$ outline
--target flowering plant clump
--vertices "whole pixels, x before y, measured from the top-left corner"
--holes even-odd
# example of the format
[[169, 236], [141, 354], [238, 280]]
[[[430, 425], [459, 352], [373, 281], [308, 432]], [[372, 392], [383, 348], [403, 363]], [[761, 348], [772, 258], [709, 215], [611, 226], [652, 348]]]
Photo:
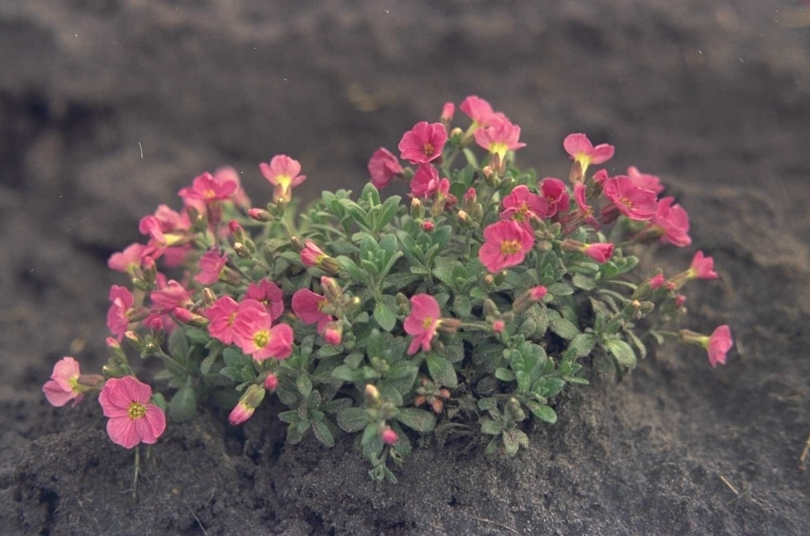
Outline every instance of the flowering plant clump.
[[[355, 201], [349, 191], [323, 192], [320, 200], [298, 212], [293, 190], [306, 179], [299, 162], [282, 154], [258, 167], [273, 188], [271, 202], [260, 209], [252, 205], [232, 168], [200, 175], [179, 192], [184, 205], [179, 212], [163, 204], [138, 225], [145, 239], [110, 257], [109, 266], [129, 277], [130, 287], [112, 286], [108, 316], [110, 358], [101, 375], [83, 375], [72, 356], [59, 361], [43, 391], [56, 407], [98, 392], [112, 441], [126, 448], [155, 443], [170, 422], [193, 418], [198, 404], [223, 400], [222, 394], [231, 394], [230, 424], [245, 423], [265, 399], [276, 396], [288, 409], [277, 416], [288, 425], [287, 442], [294, 445], [310, 434], [329, 448], [341, 434], [355, 434], [373, 479], [396, 481], [389, 461], [399, 462], [409, 453], [415, 434], [480, 432], [486, 439], [486, 453], [513, 456], [530, 441], [523, 430], [528, 418], [555, 423], [554, 398], [571, 384], [588, 384], [581, 374], [585, 359], [609, 359], [620, 372], [634, 367], [651, 342], [661, 343], [667, 335], [706, 349], [711, 365], [724, 364], [733, 340], [727, 325], [710, 334], [664, 331], [663, 326], [685, 312], [682, 287], [691, 280], [717, 278], [712, 259], [698, 250], [688, 268], [676, 274], [629, 275], [639, 261], [632, 253], [647, 244], [668, 243], [682, 248], [690, 245], [688, 213], [670, 197], [663, 197], [660, 179], [631, 167], [625, 175], [612, 176], [596, 167], [613, 157], [613, 146], [593, 143], [583, 134], [570, 134], [561, 144], [573, 162], [567, 182], [515, 167], [515, 152], [523, 148], [519, 127], [481, 98], [470, 96], [459, 107], [472, 121], [466, 129], [450, 128], [456, 106], [445, 104], [439, 123], [420, 122], [402, 136], [398, 155], [382, 147], [369, 160], [370, 181]], [[122, 342], [143, 358], [159, 358], [165, 366], [153, 379], [170, 401], [136, 378]], [[382, 199], [379, 191], [397, 181], [410, 186], [407, 203], [398, 194]]]

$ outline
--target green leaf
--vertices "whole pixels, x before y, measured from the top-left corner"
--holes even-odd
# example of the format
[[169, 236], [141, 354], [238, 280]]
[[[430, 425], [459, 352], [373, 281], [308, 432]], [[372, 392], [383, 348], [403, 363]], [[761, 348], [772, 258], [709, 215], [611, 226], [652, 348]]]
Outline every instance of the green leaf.
[[220, 354], [219, 351], [211, 351], [203, 360], [200, 365], [200, 371], [203, 376], [208, 375], [217, 358]]
[[520, 430], [514, 429], [504, 430], [502, 436], [502, 440], [504, 447], [505, 452], [507, 456], [512, 457], [516, 455], [519, 449], [520, 442], [516, 433]]
[[530, 401], [526, 404], [532, 412], [535, 417], [542, 421], [550, 424], [554, 424], [557, 420], [557, 416], [555, 411], [550, 407], [546, 405]]
[[624, 331], [630, 339], [633, 344], [635, 345], [638, 350], [639, 354], [642, 359], [646, 357], [647, 353], [646, 347], [640, 339], [630, 328]]
[[401, 408], [396, 417], [397, 420], [404, 425], [416, 431], [424, 433], [430, 432], [435, 428], [436, 422], [436, 418], [432, 413], [422, 410], [414, 408]]
[[305, 398], [309, 396], [312, 391], [312, 382], [307, 373], [302, 371], [298, 375], [296, 382], [296, 387], [301, 395]]
[[595, 337], [591, 334], [578, 334], [571, 340], [565, 353], [568, 354], [570, 353], [570, 357], [575, 359], [584, 357], [590, 354], [595, 344]]
[[300, 422], [300, 417], [297, 410], [292, 410], [290, 411], [281, 412], [277, 415], [281, 421], [288, 424]]
[[495, 371], [494, 376], [499, 380], [507, 382], [515, 381], [516, 377], [514, 372], [506, 368], [502, 367], [498, 367]]
[[596, 284], [592, 278], [579, 274], [575, 274], [572, 279], [572, 282], [575, 287], [585, 290], [592, 290], [596, 288]]
[[501, 423], [488, 418], [483, 418], [480, 420], [481, 426], [481, 433], [489, 435], [498, 435], [502, 433], [503, 429]]
[[381, 328], [390, 332], [396, 325], [396, 313], [388, 307], [389, 306], [382, 301], [377, 301], [374, 310], [374, 318]]
[[635, 367], [637, 363], [637, 359], [635, 353], [630, 345], [624, 341], [617, 339], [612, 339], [605, 342], [605, 347], [614, 357], [619, 363], [631, 369]]
[[465, 295], [460, 294], [455, 296], [453, 303], [453, 307], [457, 314], [462, 318], [471, 316], [472, 304], [469, 298]]
[[317, 440], [325, 446], [329, 448], [334, 447], [335, 443], [334, 437], [329, 429], [326, 424], [322, 421], [317, 421], [312, 424], [312, 428], [315, 436]]
[[347, 382], [359, 382], [363, 380], [364, 376], [362, 370], [353, 369], [348, 366], [344, 364], [338, 366], [332, 371], [331, 376], [337, 379]]
[[335, 258], [341, 266], [355, 281], [355, 282], [369, 284], [369, 279], [366, 273], [358, 267], [354, 261], [348, 257], [342, 255]]
[[340, 428], [346, 432], [350, 433], [359, 431], [366, 427], [369, 422], [366, 409], [357, 407], [350, 407], [338, 411], [336, 415], [337, 417], [337, 423]]
[[550, 398], [561, 392], [564, 387], [565, 383], [564, 381], [558, 378], [546, 377], [541, 378], [533, 385], [532, 390], [535, 394], [544, 398]]
[[169, 337], [168, 346], [169, 354], [181, 363], [185, 363], [189, 352], [189, 344], [183, 328], [176, 328]]
[[553, 331], [562, 338], [570, 340], [577, 336], [580, 332], [576, 326], [568, 320], [561, 317], [552, 319], [550, 326]]
[[571, 295], [575, 292], [570, 286], [565, 283], [559, 282], [549, 285], [547, 288], [547, 292], [555, 296], [566, 296]]
[[169, 412], [172, 419], [178, 422], [183, 422], [189, 420], [196, 414], [197, 408], [197, 403], [195, 390], [189, 377], [184, 386], [179, 389], [172, 398], [169, 404]]
[[454, 389], [458, 386], [456, 371], [451, 363], [445, 358], [432, 353], [427, 356], [427, 364], [430, 374], [434, 381], [443, 386]]

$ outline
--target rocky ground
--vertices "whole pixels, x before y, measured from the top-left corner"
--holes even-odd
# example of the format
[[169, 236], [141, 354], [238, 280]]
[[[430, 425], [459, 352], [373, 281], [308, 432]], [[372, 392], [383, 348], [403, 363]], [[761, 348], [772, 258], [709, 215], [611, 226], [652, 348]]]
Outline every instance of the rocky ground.
[[[336, 0], [290, 2], [145, 0], [14, 0], [0, 3], [0, 341], [0, 524], [3, 534], [205, 535], [444, 534], [629, 534], [810, 535], [810, 474], [798, 470], [798, 458], [810, 429], [810, 246], [808, 131], [810, 116], [810, 6], [787, 0], [603, 0], [547, 2]], [[227, 427], [224, 414], [204, 414], [189, 424], [172, 426], [146, 462], [137, 500], [129, 493], [133, 456], [107, 440], [100, 408], [92, 403], [58, 411], [48, 406], [39, 390], [57, 359], [70, 353], [90, 369], [103, 363], [107, 288], [121, 278], [105, 268], [107, 256], [137, 238], [137, 220], [202, 170], [234, 164], [255, 200], [270, 194], [255, 165], [281, 152], [300, 159], [309, 178], [302, 188], [310, 198], [324, 188], [359, 188], [366, 179], [365, 161], [380, 144], [392, 147], [417, 120], [436, 118], [445, 100], [459, 101], [469, 93], [484, 96], [523, 127], [521, 163], [537, 167], [544, 176], [565, 176], [568, 164], [560, 144], [565, 134], [579, 130], [618, 147], [609, 171], [620, 173], [630, 164], [662, 176], [692, 218], [693, 247], [688, 251], [661, 250], [653, 263], [679, 269], [697, 248], [715, 256], [722, 280], [690, 290], [692, 329], [729, 322], [738, 342], [727, 366], [712, 370], [701, 353], [672, 347], [660, 350], [622, 381], [592, 369], [593, 385], [562, 397], [558, 425], [532, 427], [532, 448], [512, 460], [490, 460], [477, 449], [420, 447], [399, 473], [400, 484], [378, 489], [367, 480], [365, 463], [347, 439], [328, 451], [311, 442], [287, 449], [271, 407], [264, 408], [242, 429]]]

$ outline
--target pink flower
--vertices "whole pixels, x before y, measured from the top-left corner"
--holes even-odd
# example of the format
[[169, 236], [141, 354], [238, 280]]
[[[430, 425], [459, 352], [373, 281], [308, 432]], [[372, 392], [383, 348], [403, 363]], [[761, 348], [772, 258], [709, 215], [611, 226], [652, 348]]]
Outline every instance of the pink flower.
[[476, 130], [474, 136], [476, 143], [481, 147], [489, 151], [490, 154], [497, 154], [502, 163], [508, 151], [515, 151], [527, 145], [518, 141], [521, 130], [519, 126], [508, 123], [503, 123], [496, 126], [492, 126]]
[[198, 283], [204, 285], [211, 285], [215, 283], [219, 280], [220, 275], [228, 260], [228, 256], [220, 253], [217, 249], [211, 249], [202, 256], [199, 262], [200, 272], [193, 279]]
[[402, 174], [403, 170], [397, 158], [391, 152], [384, 148], [381, 148], [374, 152], [368, 163], [368, 170], [371, 178], [370, 182], [378, 189], [386, 188], [394, 179]]
[[286, 155], [277, 155], [272, 158], [271, 163], [261, 163], [259, 167], [262, 174], [270, 183], [274, 185], [274, 200], [282, 199], [288, 202], [291, 198], [291, 189], [301, 184], [306, 180], [306, 176], [300, 175], [301, 167], [300, 163], [296, 160]]
[[208, 204], [218, 201], [230, 199], [236, 191], [239, 185], [229, 177], [220, 175], [217, 179], [210, 172], [205, 172], [194, 179], [190, 188], [187, 187], [180, 190], [178, 195], [185, 201], [192, 201], [192, 206], [194, 206], [193, 201], [199, 201]]
[[312, 240], [306, 240], [304, 249], [301, 252], [300, 256], [303, 264], [309, 267], [319, 266], [324, 259], [328, 257]]
[[318, 333], [323, 333], [327, 323], [333, 320], [332, 316], [323, 313], [322, 310], [328, 303], [326, 298], [308, 289], [300, 289], [294, 293], [292, 300], [292, 307], [294, 314], [300, 318], [306, 324], [317, 324]]
[[568, 211], [570, 207], [570, 198], [563, 182], [558, 179], [549, 177], [542, 180], [539, 187], [541, 194], [546, 200], [548, 207], [547, 213], [544, 217], [550, 218], [559, 213], [564, 213]]
[[265, 389], [271, 392], [271, 393], [275, 391], [278, 386], [279, 382], [277, 375], [271, 373], [265, 378], [264, 385]]
[[415, 197], [422, 197], [427, 198], [432, 196], [437, 190], [439, 186], [440, 180], [438, 172], [432, 165], [425, 164], [419, 166], [416, 171], [410, 182], [411, 194]]
[[577, 228], [584, 223], [592, 226], [595, 230], [599, 230], [600, 226], [599, 222], [593, 217], [593, 208], [587, 204], [587, 200], [586, 196], [587, 188], [580, 182], [574, 183], [574, 196], [577, 206], [577, 210], [562, 217], [561, 221], [564, 226], [564, 232], [567, 234], [572, 232]]
[[240, 312], [250, 309], [255, 309], [266, 312], [265, 305], [254, 299], [247, 299], [237, 303], [234, 299], [229, 296], [224, 296], [216, 300], [213, 306], [207, 309], [204, 314], [209, 321], [208, 330], [210, 335], [215, 338], [226, 344], [231, 344], [235, 341], [236, 335], [234, 325], [236, 319]]
[[600, 263], [604, 263], [613, 255], [614, 245], [609, 243], [595, 243], [593, 244], [588, 244], [582, 251], [584, 254]]
[[71, 400], [74, 400], [73, 404], [74, 406], [80, 402], [83, 397], [82, 391], [78, 385], [78, 379], [80, 375], [80, 370], [79, 363], [72, 357], [66, 356], [55, 364], [50, 379], [43, 387], [43, 391], [49, 403], [56, 407], [61, 407]]
[[505, 323], [504, 321], [499, 319], [500, 320], [495, 320], [492, 324], [492, 328], [493, 332], [497, 333], [501, 333], [504, 331], [505, 327]]
[[116, 336], [117, 340], [121, 341], [127, 329], [129, 322], [129, 316], [132, 312], [132, 307], [134, 303], [134, 295], [125, 287], [114, 285], [110, 288], [109, 297], [112, 304], [107, 313], [107, 326], [111, 333]]
[[413, 355], [418, 352], [420, 345], [423, 351], [429, 351], [432, 340], [440, 323], [440, 311], [438, 303], [432, 296], [425, 294], [420, 294], [411, 297], [411, 313], [405, 318], [404, 325], [405, 332], [413, 337], [408, 349], [408, 355]]
[[639, 188], [652, 191], [656, 194], [661, 193], [664, 189], [658, 176], [642, 173], [634, 166], [630, 166], [628, 169], [627, 174], [633, 183]]
[[263, 305], [273, 321], [280, 318], [284, 311], [283, 294], [282, 290], [274, 283], [265, 278], [257, 283], [250, 283], [246, 292], [245, 298], [257, 301]]
[[469, 96], [460, 104], [460, 110], [467, 115], [473, 120], [472, 131], [482, 126], [484, 127], [495, 126], [506, 123], [511, 123], [507, 116], [500, 112], [494, 112], [491, 106], [487, 101], [476, 96]]
[[547, 293], [547, 288], [543, 285], [534, 287], [528, 291], [531, 299], [535, 301], [539, 301], [543, 299]]
[[109, 418], [107, 425], [107, 432], [113, 442], [125, 448], [130, 449], [142, 442], [148, 444], [154, 444], [165, 429], [166, 425], [165, 415], [161, 409], [150, 402], [152, 391], [151, 387], [130, 376], [126, 376], [122, 378], [110, 378], [105, 384], [99, 396], [99, 402], [102, 406], [104, 415]]
[[628, 176], [618, 176], [608, 179], [604, 184], [604, 194], [615, 206], [620, 212], [632, 220], [645, 221], [652, 219], [656, 213], [657, 207], [656, 194], [649, 190], [638, 188]]
[[240, 425], [248, 420], [254, 413], [256, 408], [250, 407], [246, 405], [240, 401], [233, 409], [229, 415], [229, 423], [234, 426]]
[[428, 233], [433, 231], [435, 226], [434, 222], [431, 220], [426, 220], [422, 222], [421, 227], [424, 232]]
[[715, 329], [709, 338], [707, 347], [710, 364], [715, 367], [719, 364], [726, 364], [727, 353], [733, 345], [730, 329], [728, 325], [721, 325]]
[[676, 308], [680, 308], [684, 305], [686, 300], [686, 296], [681, 294], [680, 294], [675, 297], [674, 304], [675, 309]]
[[342, 322], [338, 321], [333, 321], [326, 324], [323, 335], [324, 339], [328, 344], [333, 345], [339, 345], [342, 340], [342, 328], [343, 330]]
[[679, 247], [684, 247], [691, 244], [691, 239], [688, 234], [689, 228], [689, 220], [687, 212], [679, 205], [673, 203], [675, 198], [671, 197], [665, 197], [658, 201], [656, 212], [651, 221], [651, 228], [663, 234], [661, 239]]
[[235, 343], [241, 348], [244, 353], [252, 356], [255, 361], [262, 361], [271, 357], [278, 360], [287, 359], [291, 354], [294, 334], [292, 328], [286, 324], [279, 324], [273, 327], [271, 316], [263, 309], [252, 307], [238, 313], [234, 321]]
[[660, 273], [648, 280], [648, 284], [652, 290], [656, 290], [664, 284], [665, 280], [664, 275]]
[[445, 126], [449, 124], [452, 120], [454, 116], [455, 110], [455, 106], [453, 102], [446, 102], [443, 106], [440, 118], [440, 120]]
[[532, 232], [530, 221], [533, 215], [542, 218], [546, 217], [548, 210], [548, 205], [546, 199], [536, 194], [530, 192], [529, 188], [525, 185], [518, 185], [503, 199], [502, 204], [504, 209], [500, 214], [501, 219], [510, 219], [525, 225], [530, 232]]
[[447, 133], [445, 127], [440, 123], [435, 123], [429, 124], [424, 121], [418, 123], [409, 131], [404, 134], [398, 146], [401, 153], [401, 158], [409, 161], [413, 164], [426, 164], [440, 157], [447, 138]]
[[389, 427], [386, 427], [384, 431], [382, 432], [381, 437], [382, 442], [386, 445], [393, 445], [398, 441], [398, 437], [395, 431]]
[[601, 144], [594, 147], [585, 134], [579, 133], [575, 133], [567, 136], [564, 140], [563, 145], [566, 151], [574, 161], [579, 163], [581, 167], [583, 176], [590, 164], [600, 164], [609, 160], [614, 154], [614, 146], [606, 144]]
[[236, 184], [236, 189], [231, 196], [232, 201], [239, 207], [244, 210], [251, 207], [251, 201], [242, 187], [239, 173], [233, 168], [229, 166], [225, 166], [217, 169], [214, 173], [214, 180], [219, 183], [232, 182]]
[[509, 220], [502, 220], [487, 227], [484, 231], [485, 242], [479, 250], [479, 259], [489, 272], [494, 273], [508, 267], [520, 264], [534, 245], [534, 236], [521, 225]]
[[697, 251], [692, 260], [688, 273], [690, 279], [715, 279], [719, 276], [713, 269], [714, 265], [714, 261], [712, 257], [704, 257], [703, 251]]
[[133, 274], [134, 270], [140, 267], [141, 261], [145, 248], [142, 244], [136, 243], [132, 243], [121, 252], [114, 253], [108, 260], [108, 267], [113, 270], [125, 273]]
[[192, 305], [191, 294], [181, 284], [174, 280], [170, 280], [166, 285], [150, 293], [150, 297], [154, 305], [157, 306], [157, 311], [161, 313], [167, 313], [171, 311], [176, 307], [181, 307], [186, 308]]

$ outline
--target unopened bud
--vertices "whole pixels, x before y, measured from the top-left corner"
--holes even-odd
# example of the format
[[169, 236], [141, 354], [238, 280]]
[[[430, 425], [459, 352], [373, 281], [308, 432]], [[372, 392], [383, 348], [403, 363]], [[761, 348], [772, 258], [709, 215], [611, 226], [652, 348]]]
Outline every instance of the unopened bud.
[[471, 211], [475, 205], [477, 201], [477, 193], [474, 187], [470, 187], [464, 195], [463, 200], [463, 205], [467, 211]]
[[496, 317], [500, 316], [500, 312], [497, 306], [492, 299], [487, 298], [484, 300], [483, 307], [484, 317]]
[[380, 438], [385, 445], [391, 445], [395, 444], [398, 440], [398, 436], [394, 430], [387, 426], [380, 436]]
[[470, 228], [473, 224], [472, 220], [467, 212], [461, 209], [457, 214], [457, 220], [462, 228]]
[[437, 327], [437, 331], [444, 334], [452, 334], [456, 333], [462, 324], [461, 320], [454, 318], [442, 318], [439, 322]]
[[201, 328], [206, 327], [209, 323], [208, 319], [200, 315], [193, 313], [185, 308], [177, 307], [172, 312], [172, 317], [180, 323], [194, 327]]
[[150, 256], [144, 256], [141, 261], [141, 268], [144, 281], [150, 286], [154, 285], [156, 281], [157, 270], [154, 258]]
[[526, 414], [522, 408], [520, 403], [516, 398], [512, 397], [507, 403], [506, 408], [508, 414], [509, 414], [513, 421], [518, 422], [523, 420], [526, 418]]
[[505, 325], [504, 321], [499, 319], [499, 320], [494, 321], [492, 324], [492, 328], [493, 332], [501, 334], [505, 329]]
[[251, 254], [247, 247], [243, 243], [239, 242], [234, 242], [233, 247], [235, 252], [238, 257], [243, 259], [250, 258]]
[[252, 208], [248, 210], [248, 216], [255, 221], [265, 223], [273, 221], [273, 217], [268, 211], [258, 208]]
[[124, 336], [127, 340], [138, 352], [142, 352], [145, 346], [144, 342], [140, 336], [136, 332], [132, 331], [128, 331], [124, 333]]
[[338, 345], [341, 343], [343, 327], [341, 321], [333, 321], [326, 324], [325, 327], [323, 337], [326, 342], [331, 345]]
[[460, 139], [464, 134], [463, 130], [458, 127], [454, 127], [450, 132], [450, 138], [453, 139]]
[[485, 274], [480, 280], [480, 284], [484, 292], [487, 293], [491, 291], [495, 284], [494, 278], [492, 274]]
[[419, 219], [423, 218], [425, 213], [423, 203], [417, 198], [413, 198], [411, 201], [411, 216], [415, 219]]
[[428, 233], [433, 231], [434, 227], [434, 222], [431, 220], [424, 220], [421, 224], [421, 228], [423, 231]]
[[275, 391], [278, 386], [279, 381], [277, 375], [271, 373], [266, 377], [264, 381], [264, 385], [265, 389], [272, 393]]
[[476, 203], [472, 209], [471, 213], [471, 217], [473, 221], [477, 222], [481, 222], [483, 218], [483, 207], [481, 203]]
[[296, 252], [300, 252], [304, 250], [305, 246], [298, 237], [292, 236], [290, 239], [291, 244], [293, 248]]
[[237, 220], [230, 220], [228, 223], [229, 232], [235, 241], [244, 244], [248, 238], [246, 233], [244, 229], [241, 225]]
[[678, 294], [675, 299], [674, 304], [676, 308], [679, 308], [683, 306], [686, 300], [686, 296], [681, 294]]
[[343, 293], [341, 288], [337, 281], [333, 277], [323, 276], [321, 278], [321, 287], [323, 291], [326, 296], [331, 302], [335, 302], [339, 300]]
[[325, 256], [320, 262], [318, 266], [326, 272], [334, 274], [338, 272], [342, 268], [338, 261], [334, 258], [329, 256]]
[[103, 376], [95, 374], [81, 374], [76, 381], [78, 385], [88, 390], [101, 390], [105, 383], [105, 379]]
[[370, 408], [378, 407], [381, 403], [381, 398], [380, 394], [378, 390], [375, 386], [371, 384], [367, 384], [365, 388], [365, 395], [366, 403]]
[[210, 288], [206, 287], [203, 290], [203, 300], [207, 308], [208, 307], [212, 307], [215, 303], [217, 299], [216, 295]]
[[440, 122], [447, 128], [452, 121], [455, 111], [455, 105], [451, 102], [446, 102], [443, 107], [440, 118]]

